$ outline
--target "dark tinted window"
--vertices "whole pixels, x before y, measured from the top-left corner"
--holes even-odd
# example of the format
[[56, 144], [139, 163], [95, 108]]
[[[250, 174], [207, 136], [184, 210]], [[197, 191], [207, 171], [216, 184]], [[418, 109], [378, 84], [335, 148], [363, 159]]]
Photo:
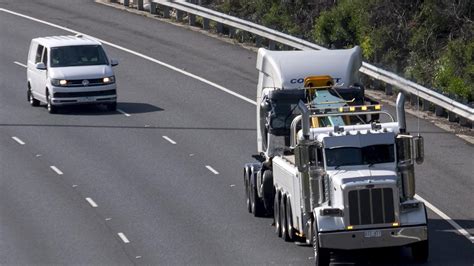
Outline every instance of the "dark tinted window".
[[352, 147], [345, 147], [325, 149], [326, 156], [327, 166], [337, 166], [352, 165], [375, 164], [380, 163], [395, 162], [394, 149], [394, 145], [390, 144], [383, 144], [381, 145], [377, 145], [367, 146], [362, 148]]
[[38, 63], [42, 61], [42, 57], [43, 49], [44, 47], [42, 45], [38, 45], [35, 58], [35, 63]]
[[48, 58], [48, 53], [47, 49], [44, 49], [43, 57], [42, 58], [42, 62], [43, 62], [45, 66], [47, 66]]
[[98, 65], [107, 65], [108, 63], [105, 53], [100, 45], [88, 45], [84, 46], [73, 46], [57, 47], [51, 48], [51, 67], [64, 67], [75, 66]]

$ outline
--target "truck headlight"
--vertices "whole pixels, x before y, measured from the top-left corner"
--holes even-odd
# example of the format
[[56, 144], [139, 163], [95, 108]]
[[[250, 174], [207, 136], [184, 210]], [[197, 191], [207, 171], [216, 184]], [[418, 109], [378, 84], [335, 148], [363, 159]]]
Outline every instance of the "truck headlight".
[[344, 214], [343, 210], [336, 208], [324, 208], [320, 210], [320, 215], [325, 216], [336, 216], [343, 217], [344, 215]]
[[115, 82], [115, 77], [113, 76], [109, 76], [111, 77], [104, 77], [103, 79], [103, 83], [108, 83], [106, 84], [113, 83]]
[[66, 86], [67, 84], [67, 80], [61, 79], [51, 79], [51, 84], [54, 86]]

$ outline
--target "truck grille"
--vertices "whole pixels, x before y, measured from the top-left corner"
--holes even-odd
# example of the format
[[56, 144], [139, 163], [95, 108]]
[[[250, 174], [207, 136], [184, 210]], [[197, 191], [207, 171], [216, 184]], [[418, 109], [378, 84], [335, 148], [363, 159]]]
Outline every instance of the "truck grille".
[[348, 193], [349, 208], [349, 213], [350, 225], [359, 225], [376, 224], [391, 223], [395, 222], [395, 218], [393, 196], [393, 192], [391, 188], [372, 188], [368, 189], [353, 190]]

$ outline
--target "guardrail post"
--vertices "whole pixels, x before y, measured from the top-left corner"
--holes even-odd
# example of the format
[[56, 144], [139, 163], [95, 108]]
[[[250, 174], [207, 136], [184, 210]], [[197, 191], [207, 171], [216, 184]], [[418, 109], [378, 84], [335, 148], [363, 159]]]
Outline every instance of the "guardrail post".
[[129, 7], [130, 3], [129, 0], [123, 0], [123, 5], [127, 7]]
[[195, 26], [196, 24], [196, 16], [193, 14], [188, 13], [188, 24], [191, 26]]
[[443, 108], [439, 106], [435, 106], [435, 115], [441, 117], [441, 116], [445, 116], [445, 112], [444, 108]]
[[139, 10], [143, 11], [144, 9], [143, 0], [137, 0], [137, 10]]
[[218, 34], [222, 34], [224, 30], [224, 27], [222, 23], [217, 23], [216, 28]]
[[209, 19], [205, 18], [203, 18], [203, 30], [209, 30], [210, 28], [210, 23]]
[[256, 47], [261, 47], [262, 45], [262, 37], [258, 36], [256, 36], [255, 39], [255, 43]]
[[152, 1], [150, 1], [150, 14], [156, 15], [158, 12], [157, 13], [158, 4]]
[[271, 40], [269, 40], [268, 49], [270, 50], [274, 50], [276, 49], [276, 45], [275, 41]]
[[170, 18], [170, 8], [167, 6], [163, 6], [163, 17], [166, 18]]
[[451, 122], [456, 122], [458, 121], [458, 117], [457, 116], [454, 112], [448, 111], [448, 121]]
[[422, 99], [422, 110], [425, 111], [430, 111], [430, 107], [431, 103], [428, 101], [424, 99]]
[[393, 95], [393, 89], [391, 84], [386, 84], [385, 89], [385, 94], [388, 95]]
[[179, 10], [176, 10], [176, 19], [179, 23], [180, 22], [183, 20], [184, 12]]
[[229, 37], [232, 38], [234, 37], [236, 33], [236, 29], [232, 27], [229, 27]]
[[418, 98], [416, 94], [410, 94], [410, 103], [412, 106], [416, 106], [417, 104]]

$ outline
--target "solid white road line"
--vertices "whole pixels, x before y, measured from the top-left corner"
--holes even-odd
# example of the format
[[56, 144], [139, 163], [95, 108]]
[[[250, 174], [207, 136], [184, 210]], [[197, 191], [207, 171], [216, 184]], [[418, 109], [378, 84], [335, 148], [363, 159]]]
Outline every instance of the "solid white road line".
[[175, 145], [177, 143], [175, 141], [170, 138], [166, 136], [162, 136], [163, 138], [164, 139], [171, 143], [171, 144]]
[[122, 240], [124, 243], [130, 243], [130, 242], [127, 237], [126, 237], [124, 233], [120, 232], [119, 231], [118, 235]]
[[50, 166], [51, 169], [59, 175], [63, 175], [63, 172], [60, 170], [55, 166]]
[[25, 141], [24, 143], [22, 140], [15, 136], [14, 136], [11, 138], [21, 145], [25, 145]]
[[1, 11], [14, 15], [21, 17], [59, 29], [75, 34], [80, 34], [96, 39], [101, 42], [105, 44], [128, 53], [135, 55], [144, 59], [155, 63], [172, 70], [207, 84], [213, 87], [232, 95], [245, 101], [252, 104], [256, 105], [256, 102], [248, 98], [226, 88], [222, 86], [191, 73], [183, 70], [171, 65], [151, 57], [145, 55], [127, 48], [123, 47], [89, 35], [55, 24], [42, 20], [29, 16], [2, 8], [0, 8], [0, 12]]
[[21, 66], [25, 68], [27, 68], [27, 66], [26, 65], [16, 61], [12, 62], [17, 65]]
[[452, 226], [456, 229], [456, 231], [467, 238], [470, 242], [474, 244], [474, 237], [470, 235], [470, 233], [462, 227], [447, 215], [436, 207], [418, 195], [415, 195], [415, 199], [419, 200], [425, 203], [425, 205], [439, 216], [445, 220]]
[[212, 166], [206, 165], [205, 167], [214, 174], [217, 175], [220, 173], [211, 167]]
[[95, 202], [89, 197], [85, 198], [85, 199], [93, 208], [97, 208], [99, 206], [95, 203], [97, 202]]
[[128, 117], [132, 116], [131, 115], [127, 113], [120, 109], [116, 109], [117, 112], [118, 110], [118, 112], [123, 114], [124, 115]]
[[[123, 47], [103, 40], [71, 29], [29, 16], [2, 8], [0, 8], [0, 12], [1, 11], [27, 19], [50, 26], [59, 29], [75, 34], [81, 34], [86, 35], [112, 47], [137, 56], [165, 67], [200, 81], [232, 95], [256, 106], [256, 102], [246, 97], [217, 84], [198, 76], [153, 58], [129, 49]], [[451, 219], [446, 221], [448, 221], [453, 227], [458, 228], [467, 233], [467, 231], [461, 227]], [[435, 209], [439, 211], [435, 206], [426, 201], [424, 201], [426, 205], [432, 210], [436, 213]], [[470, 241], [472, 241], [472, 237], [469, 236]]]

